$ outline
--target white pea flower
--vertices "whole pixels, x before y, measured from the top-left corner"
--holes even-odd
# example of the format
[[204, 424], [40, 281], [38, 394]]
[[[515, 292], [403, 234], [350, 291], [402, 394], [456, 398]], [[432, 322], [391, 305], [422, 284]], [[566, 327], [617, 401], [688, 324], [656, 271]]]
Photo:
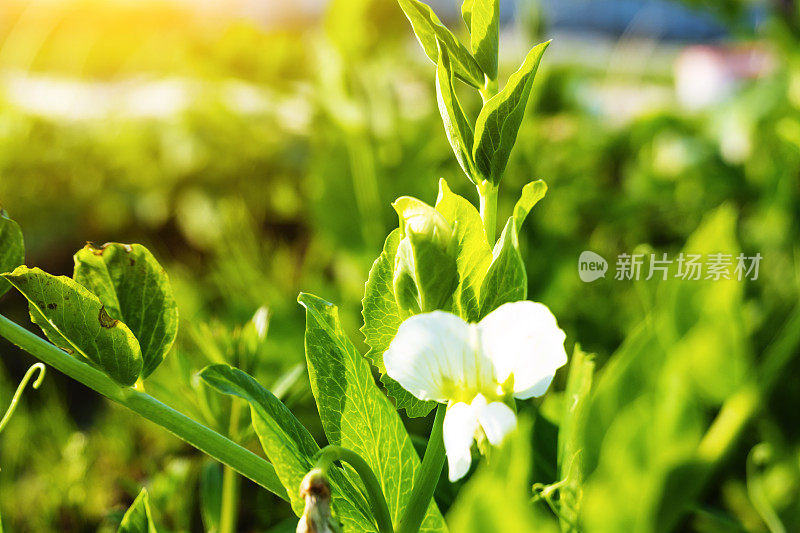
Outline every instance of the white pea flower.
[[544, 395], [557, 370], [568, 361], [564, 345], [566, 334], [558, 327], [555, 317], [544, 304], [528, 301], [503, 304], [476, 324], [469, 324], [454, 314], [441, 311], [415, 315], [403, 322], [383, 358], [387, 374], [417, 398], [448, 404], [443, 427], [444, 444], [448, 460], [450, 481], [456, 481], [467, 473], [471, 464], [471, 447], [473, 440], [483, 434], [492, 445], [499, 445], [507, 434], [516, 427], [516, 414], [506, 402], [512, 398], [525, 399]]

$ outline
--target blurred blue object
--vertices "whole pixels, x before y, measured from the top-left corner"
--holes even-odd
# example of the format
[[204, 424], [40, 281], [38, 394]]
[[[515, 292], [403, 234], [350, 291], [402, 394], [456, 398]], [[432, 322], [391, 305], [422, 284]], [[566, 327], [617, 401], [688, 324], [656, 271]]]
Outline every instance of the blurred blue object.
[[[711, 42], [728, 37], [728, 29], [710, 10], [699, 7], [693, 8], [677, 0], [501, 0], [501, 19], [503, 23], [513, 22], [516, 12], [530, 9], [532, 4], [539, 4], [548, 26], [549, 30], [591, 32], [615, 36], [626, 34], [676, 41]], [[459, 17], [459, 2], [451, 0], [430, 0], [430, 4], [443, 19], [451, 21]], [[764, 14], [765, 6], [753, 5], [742, 22], [746, 27], [755, 27]]]
[[564, 30], [587, 30], [616, 35], [627, 33], [670, 40], [693, 41], [711, 41], [726, 37], [726, 29], [711, 13], [698, 9], [693, 9], [679, 2], [663, 0], [542, 0], [542, 7], [550, 28]]

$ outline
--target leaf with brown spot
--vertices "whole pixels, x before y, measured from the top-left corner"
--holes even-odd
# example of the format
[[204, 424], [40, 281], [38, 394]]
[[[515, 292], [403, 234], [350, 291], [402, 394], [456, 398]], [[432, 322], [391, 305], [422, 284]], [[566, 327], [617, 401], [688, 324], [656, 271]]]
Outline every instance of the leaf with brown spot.
[[138, 244], [108, 243], [99, 248], [89, 244], [75, 254], [74, 280], [95, 294], [104, 305], [106, 313], [111, 319], [120, 320], [128, 326], [139, 341], [143, 359], [142, 377], [146, 378], [158, 367], [171, 347], [177, 334], [178, 312], [167, 274], [147, 248]]
[[100, 369], [122, 385], [131, 385], [138, 379], [143, 367], [142, 354], [137, 339], [125, 324], [109, 316], [100, 300], [85, 288], [68, 277], [51, 275], [38, 268], [31, 269], [22, 265], [10, 273], [2, 276], [27, 298], [32, 321], [41, 327], [48, 339], [60, 348]]

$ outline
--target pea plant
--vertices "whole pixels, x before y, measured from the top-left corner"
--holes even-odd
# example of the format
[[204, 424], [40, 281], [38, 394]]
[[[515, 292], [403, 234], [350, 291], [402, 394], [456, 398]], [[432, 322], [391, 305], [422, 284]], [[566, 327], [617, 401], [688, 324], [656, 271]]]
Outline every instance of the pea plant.
[[[548, 43], [536, 45], [501, 90], [498, 78], [499, 0], [466, 0], [461, 10], [470, 36], [469, 47], [461, 43], [425, 3], [414, 0], [398, 0], [426, 54], [435, 65], [435, 88], [445, 133], [460, 168], [478, 190], [479, 210], [440, 179], [435, 204], [404, 196], [392, 204], [400, 219], [370, 270], [363, 300], [363, 334], [369, 351], [362, 355], [341, 327], [336, 306], [312, 294], [301, 293], [297, 301], [306, 309], [305, 352], [309, 379], [328, 444], [321, 449], [304, 426], [278, 398], [242, 369], [220, 363], [208, 365], [198, 375], [210, 388], [249, 404], [252, 426], [269, 461], [263, 459], [227, 437], [155, 399], [145, 391], [147, 379], [163, 361], [177, 336], [178, 311], [166, 271], [146, 248], [137, 244], [88, 245], [75, 254], [73, 276], [58, 276], [25, 265], [22, 231], [5, 213], [0, 220], [0, 291], [15, 289], [27, 299], [31, 321], [40, 327], [49, 342], [0, 316], [0, 334], [41, 361], [160, 426], [288, 502], [299, 518], [298, 531], [399, 532], [444, 531], [448, 528], [432, 497], [444, 467], [452, 483], [470, 474], [474, 456], [491, 463], [493, 449], [506, 441], [517, 425], [517, 402], [544, 395], [559, 368], [566, 363], [565, 335], [546, 306], [527, 300], [527, 277], [517, 238], [528, 212], [546, 195], [543, 181], [527, 183], [496, 239], [498, 190], [525, 112], [535, 75]], [[146, 492], [142, 492], [124, 518], [119, 531], [155, 531]], [[421, 461], [397, 410], [413, 418], [436, 413]], [[461, 83], [477, 91], [483, 103], [477, 118], [467, 117], [456, 90]], [[380, 386], [373, 377], [373, 366], [380, 373]]]

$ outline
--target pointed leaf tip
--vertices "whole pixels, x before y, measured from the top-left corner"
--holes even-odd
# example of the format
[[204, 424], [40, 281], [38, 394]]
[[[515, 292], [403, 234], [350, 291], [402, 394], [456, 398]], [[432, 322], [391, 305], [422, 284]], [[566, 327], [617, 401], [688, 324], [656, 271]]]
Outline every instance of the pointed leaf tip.
[[472, 153], [477, 169], [494, 185], [498, 184], [506, 167], [512, 149], [516, 141], [517, 135], [526, 109], [535, 75], [538, 69], [543, 54], [551, 41], [547, 41], [536, 46], [529, 52], [519, 70], [512, 74], [503, 90], [488, 100], [484, 105], [476, 121], [474, 143]]

